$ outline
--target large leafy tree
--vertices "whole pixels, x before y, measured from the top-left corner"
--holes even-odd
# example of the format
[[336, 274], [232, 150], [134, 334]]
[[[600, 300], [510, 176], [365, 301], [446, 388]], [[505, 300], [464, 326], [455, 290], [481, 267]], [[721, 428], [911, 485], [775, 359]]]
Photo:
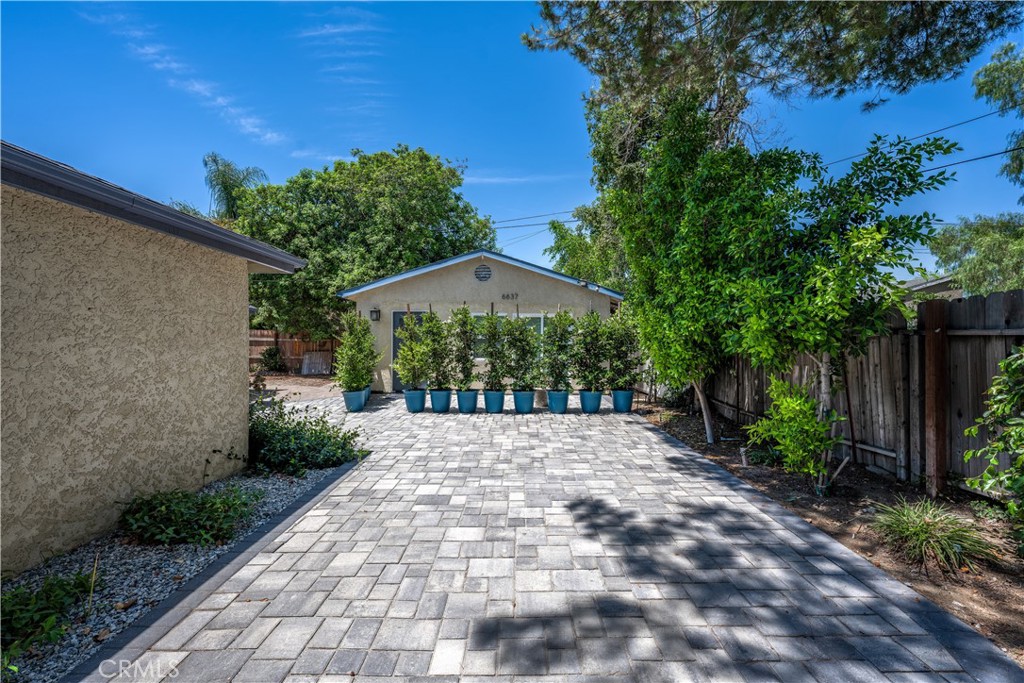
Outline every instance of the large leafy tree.
[[988, 294], [992, 292], [1024, 288], [1024, 213], [1006, 213], [995, 216], [976, 216], [972, 219], [961, 217], [958, 223], [942, 226], [929, 243], [929, 248], [936, 257], [938, 267], [945, 272], [950, 272], [958, 285], [972, 294]]
[[[1011, 115], [1024, 119], [1024, 51], [1018, 50], [1015, 44], [1008, 43], [995, 52], [991, 62], [979, 70], [974, 76], [975, 96], [985, 100], [1002, 111], [1002, 116]], [[1018, 186], [1024, 186], [1024, 130], [1018, 130], [1010, 133], [1007, 139], [1007, 149], [1010, 150], [1000, 172]], [[1019, 198], [1019, 203], [1024, 204], [1024, 194]]]
[[461, 169], [422, 149], [399, 145], [389, 152], [356, 153], [353, 162], [337, 161], [333, 167], [317, 171], [305, 169], [282, 185], [264, 185], [239, 191], [239, 217], [233, 228], [306, 259], [309, 265], [287, 278], [257, 275], [251, 277], [250, 301], [259, 308], [253, 322], [275, 329], [323, 338], [335, 335], [338, 318], [347, 305], [335, 295], [341, 290], [477, 248], [494, 248], [494, 229], [458, 191], [462, 183]]
[[621, 242], [621, 234], [615, 227], [613, 219], [601, 198], [592, 204], [580, 206], [572, 214], [577, 220], [574, 226], [555, 219], [549, 223], [553, 241], [552, 246], [545, 249], [544, 253], [553, 257], [555, 269], [574, 277], [597, 283], [617, 291], [625, 291], [628, 285], [629, 273]]

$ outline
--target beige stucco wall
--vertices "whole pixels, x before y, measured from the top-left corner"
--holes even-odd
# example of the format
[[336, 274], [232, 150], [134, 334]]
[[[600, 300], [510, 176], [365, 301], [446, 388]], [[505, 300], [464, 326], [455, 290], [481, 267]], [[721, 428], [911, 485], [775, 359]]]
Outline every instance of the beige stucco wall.
[[[364, 316], [369, 317], [369, 311], [375, 307], [381, 309], [381, 321], [370, 323], [376, 339], [377, 350], [385, 355], [375, 372], [374, 390], [392, 392], [391, 365], [392, 361], [393, 311], [404, 312], [408, 306], [414, 311], [428, 311], [428, 304], [443, 318], [447, 318], [451, 310], [466, 303], [475, 314], [489, 313], [492, 301], [496, 312], [515, 316], [517, 310], [522, 315], [553, 313], [560, 308], [573, 311], [575, 315], [582, 315], [591, 310], [596, 310], [604, 317], [610, 315], [612, 303], [610, 297], [583, 286], [569, 283], [485, 256], [469, 260], [379, 287], [351, 297]], [[481, 263], [491, 267], [492, 276], [487, 282], [479, 282], [474, 275], [474, 271]]]
[[116, 525], [122, 501], [160, 489], [198, 489], [206, 481], [224, 476], [241, 465], [211, 451], [247, 453], [247, 267], [246, 260], [6, 186], [2, 190], [0, 337], [0, 436], [2, 479], [2, 568], [15, 572], [83, 542]]

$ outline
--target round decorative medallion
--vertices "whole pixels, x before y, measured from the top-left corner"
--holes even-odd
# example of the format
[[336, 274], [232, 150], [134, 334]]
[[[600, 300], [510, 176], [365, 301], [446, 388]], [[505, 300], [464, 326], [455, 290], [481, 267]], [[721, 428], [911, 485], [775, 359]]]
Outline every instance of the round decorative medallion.
[[480, 265], [474, 270], [474, 275], [477, 280], [481, 282], [486, 282], [491, 278], [492, 272], [490, 267], [486, 265]]

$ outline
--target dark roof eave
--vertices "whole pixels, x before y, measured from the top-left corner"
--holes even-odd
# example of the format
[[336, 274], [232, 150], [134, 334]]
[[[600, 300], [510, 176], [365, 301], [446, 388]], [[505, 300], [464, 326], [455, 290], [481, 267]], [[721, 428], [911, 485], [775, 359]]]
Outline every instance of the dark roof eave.
[[292, 273], [306, 265], [306, 261], [262, 242], [231, 231], [204, 220], [183, 213], [163, 204], [4, 141], [1, 150], [2, 183], [163, 233], [206, 247], [227, 253], [276, 272]]

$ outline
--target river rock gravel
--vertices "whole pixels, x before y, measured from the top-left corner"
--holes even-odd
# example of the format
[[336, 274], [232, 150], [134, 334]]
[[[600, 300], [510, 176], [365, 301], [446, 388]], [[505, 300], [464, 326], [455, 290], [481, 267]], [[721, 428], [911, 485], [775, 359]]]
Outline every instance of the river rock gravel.
[[73, 576], [76, 572], [91, 573], [98, 555], [101, 583], [94, 592], [92, 610], [87, 614], [84, 604], [77, 606], [71, 616], [72, 625], [57, 643], [36, 645], [29, 653], [12, 662], [19, 670], [14, 681], [56, 681], [90, 656], [95, 648], [130, 625], [223, 554], [323, 480], [340, 476], [339, 468], [310, 470], [302, 478], [277, 475], [259, 476], [244, 472], [207, 485], [202, 491], [216, 491], [233, 485], [244, 491], [263, 491], [263, 497], [255, 503], [253, 515], [241, 525], [233, 540], [223, 545], [202, 547], [193, 545], [151, 546], [134, 544], [120, 531], [111, 532], [62, 555], [57, 556], [3, 584], [4, 593], [20, 585], [38, 589], [48, 575]]

